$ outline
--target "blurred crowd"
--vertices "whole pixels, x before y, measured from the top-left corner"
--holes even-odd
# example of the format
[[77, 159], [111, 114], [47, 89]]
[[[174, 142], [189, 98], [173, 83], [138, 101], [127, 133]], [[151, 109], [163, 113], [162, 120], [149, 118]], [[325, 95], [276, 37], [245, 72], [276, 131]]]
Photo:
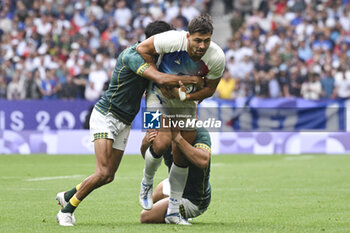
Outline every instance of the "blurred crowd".
[[[100, 97], [107, 86], [112, 74], [117, 57], [123, 49], [136, 42], [144, 39], [143, 30], [148, 23], [157, 20], [164, 20], [170, 23], [178, 30], [186, 30], [189, 20], [203, 12], [211, 13], [213, 0], [19, 0], [1, 0], [0, 8], [0, 99], [84, 99], [95, 101]], [[223, 0], [225, 17], [230, 17], [232, 34], [224, 48], [227, 61], [226, 69], [215, 95], [220, 98], [230, 99], [254, 95], [267, 98], [288, 97], [301, 97], [315, 100], [323, 98], [348, 98], [350, 94], [350, 0]]]
[[218, 88], [217, 96], [226, 99], [249, 96], [256, 96], [268, 98], [289, 97], [300, 97], [312, 100], [340, 98], [350, 98], [350, 0], [261, 0], [254, 8], [253, 1], [233, 1], [244, 3], [245, 9], [233, 9], [230, 22], [232, 31], [232, 36], [227, 42], [225, 49], [227, 64], [227, 69]]
[[144, 39], [144, 29], [147, 24], [155, 20], [165, 20], [171, 23], [179, 30], [185, 30], [189, 20], [203, 12], [208, 11], [210, 1], [202, 0], [169, 1], [161, 0], [18, 0], [1, 0], [0, 6], [0, 99], [72, 99], [79, 98], [93, 101], [98, 99], [105, 89], [112, 74], [119, 53], [128, 46]]

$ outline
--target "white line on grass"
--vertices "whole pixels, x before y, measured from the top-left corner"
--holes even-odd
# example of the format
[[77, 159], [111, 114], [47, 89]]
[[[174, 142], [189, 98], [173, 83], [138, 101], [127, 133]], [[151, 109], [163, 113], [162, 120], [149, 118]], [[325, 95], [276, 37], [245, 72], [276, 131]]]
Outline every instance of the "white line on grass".
[[298, 192], [314, 192], [316, 191], [324, 193], [337, 193], [344, 192], [342, 193], [349, 192], [350, 192], [350, 188], [334, 188], [330, 189], [326, 187], [314, 188], [248, 188], [250, 187], [244, 188], [235, 187], [231, 187], [229, 188], [215, 188], [216, 191], [233, 191], [256, 192], [274, 192], [278, 191], [291, 192], [293, 191]]
[[73, 175], [69, 176], [61, 176], [47, 177], [43, 177], [31, 178], [25, 180], [27, 181], [38, 181], [51, 180], [66, 179], [78, 178], [82, 178], [84, 176], [82, 175]]

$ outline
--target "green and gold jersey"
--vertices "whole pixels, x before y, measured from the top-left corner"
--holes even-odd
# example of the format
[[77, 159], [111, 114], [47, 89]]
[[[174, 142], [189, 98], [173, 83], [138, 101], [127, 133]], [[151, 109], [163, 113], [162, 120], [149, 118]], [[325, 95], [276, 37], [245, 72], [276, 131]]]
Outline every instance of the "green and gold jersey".
[[[183, 197], [189, 200], [196, 205], [201, 209], [207, 208], [210, 202], [211, 196], [211, 187], [209, 182], [210, 172], [210, 160], [209, 165], [203, 169], [196, 166], [190, 163], [189, 168], [189, 173], [186, 185], [184, 190]], [[208, 132], [205, 128], [197, 128], [196, 138], [194, 143], [194, 147], [199, 148], [203, 148], [211, 152], [211, 143], [210, 136]], [[165, 164], [170, 168], [173, 161], [171, 152], [171, 148], [163, 155]]]
[[119, 56], [108, 88], [101, 99], [96, 103], [95, 108], [100, 112], [105, 115], [109, 112], [111, 112], [119, 118], [123, 123], [131, 124], [140, 109], [140, 103], [144, 92], [148, 84], [148, 79], [142, 77], [143, 71], [149, 67], [149, 65], [136, 50], [136, 44], [124, 50]]

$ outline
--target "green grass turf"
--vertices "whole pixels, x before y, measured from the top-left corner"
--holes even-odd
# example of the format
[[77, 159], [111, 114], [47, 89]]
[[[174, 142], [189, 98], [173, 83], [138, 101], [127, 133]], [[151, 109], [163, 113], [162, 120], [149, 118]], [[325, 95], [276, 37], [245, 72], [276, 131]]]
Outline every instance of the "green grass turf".
[[[59, 209], [55, 200], [56, 193], [71, 188], [93, 172], [95, 167], [95, 159], [93, 155], [71, 156], [31, 155], [0, 155], [0, 232], [108, 232], [265, 232], [350, 232], [350, 156], [346, 155], [261, 156], [247, 155], [243, 156], [221, 155], [212, 157], [211, 183], [213, 192], [211, 205], [206, 213], [195, 219], [192, 226], [182, 226], [159, 224], [140, 225], [139, 218], [141, 208], [138, 203], [139, 183], [142, 175], [143, 161], [140, 156], [125, 156], [113, 183], [96, 190], [82, 202], [75, 212], [77, 226], [70, 228], [62, 228], [56, 223], [55, 216]], [[155, 183], [166, 177], [166, 169], [164, 165], [158, 170]], [[49, 177], [57, 179], [34, 180], [41, 177]], [[74, 176], [72, 179], [57, 176]]]

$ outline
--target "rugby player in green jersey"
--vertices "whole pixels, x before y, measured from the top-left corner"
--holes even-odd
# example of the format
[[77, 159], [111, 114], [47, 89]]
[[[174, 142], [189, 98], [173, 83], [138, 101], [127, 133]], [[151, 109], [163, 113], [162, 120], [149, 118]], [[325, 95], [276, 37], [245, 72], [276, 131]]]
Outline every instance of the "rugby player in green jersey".
[[[68, 191], [58, 193], [56, 199], [62, 208], [57, 214], [56, 219], [60, 226], [73, 226], [75, 223], [74, 210], [85, 197], [95, 189], [112, 181], [121, 161], [128, 138], [132, 122], [139, 110], [142, 97], [145, 90], [148, 84], [148, 79], [161, 85], [172, 86], [178, 86], [179, 82], [201, 86], [203, 85], [202, 77], [196, 76], [183, 76], [171, 75], [159, 72], [155, 65], [147, 63], [136, 50], [136, 44], [124, 50], [119, 56], [107, 91], [105, 91], [104, 95], [96, 104], [90, 118], [90, 130], [91, 138], [94, 143], [95, 154], [96, 158], [96, 171], [75, 187]], [[146, 38], [171, 29], [170, 25], [162, 21], [156, 21], [148, 25], [145, 30]]]
[[[197, 128], [195, 140], [193, 146], [186, 141], [181, 135], [179, 130], [172, 128], [172, 137], [173, 141], [179, 148], [190, 162], [189, 167], [189, 172], [187, 180], [180, 204], [180, 213], [184, 219], [196, 217], [204, 213], [209, 205], [211, 197], [211, 189], [209, 181], [210, 169], [211, 144], [209, 132], [204, 128]], [[164, 223], [168, 206], [170, 189], [169, 180], [165, 178], [156, 188], [153, 193], [153, 200], [154, 204], [152, 210], [142, 210], [140, 218], [141, 223]], [[153, 141], [158, 132], [156, 131], [148, 131], [142, 141], [141, 152], [144, 158], [146, 151]], [[167, 152], [163, 154], [165, 164], [167, 165], [170, 170], [173, 160], [170, 147]], [[170, 180], [174, 177], [169, 176]]]

